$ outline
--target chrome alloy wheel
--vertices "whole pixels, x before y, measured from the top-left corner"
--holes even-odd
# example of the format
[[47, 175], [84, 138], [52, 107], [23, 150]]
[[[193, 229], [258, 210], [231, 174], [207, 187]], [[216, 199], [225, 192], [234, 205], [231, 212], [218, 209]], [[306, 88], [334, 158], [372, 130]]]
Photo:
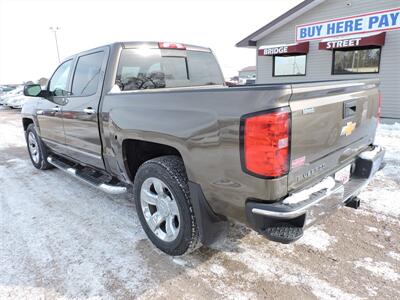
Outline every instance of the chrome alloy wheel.
[[29, 132], [28, 139], [28, 145], [29, 151], [31, 155], [32, 159], [36, 164], [39, 162], [40, 156], [38, 143], [36, 138], [33, 132]]
[[156, 236], [161, 240], [165, 242], [170, 242], [175, 240], [179, 234], [180, 226], [180, 215], [177, 203], [169, 187], [164, 182], [157, 178], [153, 177], [149, 177], [142, 184], [140, 192], [140, 202], [144, 217], [149, 227]]

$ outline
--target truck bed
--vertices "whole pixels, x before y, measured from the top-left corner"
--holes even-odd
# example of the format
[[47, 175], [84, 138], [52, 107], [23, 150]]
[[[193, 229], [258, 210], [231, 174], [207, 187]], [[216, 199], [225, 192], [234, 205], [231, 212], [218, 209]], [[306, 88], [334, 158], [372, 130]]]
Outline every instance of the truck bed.
[[[114, 136], [137, 140], [150, 140], [157, 143], [170, 146], [178, 150], [184, 161], [189, 180], [201, 184], [203, 192], [214, 211], [245, 221], [244, 204], [250, 199], [266, 202], [273, 202], [287, 196], [291, 192], [304, 188], [345, 165], [355, 158], [357, 154], [373, 142], [377, 124], [378, 104], [378, 81], [373, 78], [360, 80], [261, 85], [237, 87], [178, 88], [110, 93], [105, 95], [101, 104], [100, 128], [102, 135], [106, 168], [115, 174], [121, 174], [123, 142]], [[290, 154], [290, 167], [288, 173], [278, 178], [270, 179], [258, 178], [243, 172], [240, 151], [240, 119], [244, 115], [256, 112], [272, 110], [281, 107], [289, 107], [291, 114]], [[350, 122], [355, 123], [355, 129], [349, 136], [341, 135], [343, 127]], [[345, 102], [350, 104], [356, 111], [350, 116], [344, 117]], [[129, 179], [130, 174], [123, 174], [124, 178]]]

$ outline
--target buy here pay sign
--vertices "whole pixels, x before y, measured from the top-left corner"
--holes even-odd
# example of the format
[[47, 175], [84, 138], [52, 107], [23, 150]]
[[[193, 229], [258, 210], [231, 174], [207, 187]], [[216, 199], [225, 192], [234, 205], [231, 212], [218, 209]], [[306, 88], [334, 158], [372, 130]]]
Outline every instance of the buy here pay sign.
[[335, 37], [340, 36], [373, 32], [386, 31], [400, 29], [400, 7], [398, 8], [382, 11], [367, 13], [359, 15], [311, 23], [296, 26], [296, 40], [297, 42]]

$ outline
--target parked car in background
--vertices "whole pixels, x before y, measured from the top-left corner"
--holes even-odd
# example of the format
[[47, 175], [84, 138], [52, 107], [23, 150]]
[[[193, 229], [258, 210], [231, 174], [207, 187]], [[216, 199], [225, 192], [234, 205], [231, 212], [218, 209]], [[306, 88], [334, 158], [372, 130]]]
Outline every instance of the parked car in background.
[[12, 91], [14, 88], [14, 87], [3, 85], [1, 86], [0, 87], [0, 95], [1, 95], [8, 92]]
[[256, 84], [256, 78], [240, 78], [239, 81], [239, 85], [252, 85]]
[[8, 101], [12, 99], [14, 97], [19, 96], [23, 96], [23, 90], [24, 86], [23, 85], [16, 87], [17, 88], [11, 90], [7, 92], [2, 94], [0, 97], [0, 104], [3, 105], [8, 106]]
[[12, 108], [17, 109], [22, 108], [22, 107], [26, 102], [31, 101], [32, 101], [33, 98], [18, 94], [12, 97], [9, 97], [4, 105]]

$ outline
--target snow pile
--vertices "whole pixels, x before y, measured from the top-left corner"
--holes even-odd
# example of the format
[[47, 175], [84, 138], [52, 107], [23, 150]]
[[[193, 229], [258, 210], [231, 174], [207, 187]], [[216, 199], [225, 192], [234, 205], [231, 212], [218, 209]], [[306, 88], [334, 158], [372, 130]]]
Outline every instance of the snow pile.
[[377, 173], [372, 181], [372, 184], [365, 189], [359, 196], [361, 198], [362, 202], [369, 210], [397, 218], [400, 218], [400, 199], [398, 195], [400, 188], [400, 123], [396, 123], [392, 125], [381, 124], [378, 129], [375, 143], [386, 148], [385, 160], [387, 164], [384, 169], [378, 172]]
[[355, 262], [355, 266], [358, 268], [362, 267], [370, 272], [374, 275], [378, 277], [380, 277], [386, 280], [395, 281], [400, 280], [400, 275], [393, 270], [388, 262], [375, 262], [370, 258], [368, 257], [361, 260]]
[[0, 121], [0, 150], [5, 149], [11, 147], [23, 147], [26, 145], [23, 128], [22, 127], [22, 122], [17, 126], [21, 129], [19, 130], [15, 130], [16, 128], [16, 124], [11, 123], [1, 123]]
[[378, 128], [375, 140], [375, 144], [385, 147], [387, 151], [385, 158], [388, 159], [394, 159], [399, 161], [400, 157], [399, 158], [400, 150], [400, 123], [396, 123], [391, 125], [387, 124], [380, 124]]
[[336, 242], [336, 238], [330, 235], [324, 231], [322, 226], [315, 226], [305, 230], [304, 235], [301, 239], [300, 239], [295, 243], [309, 246], [316, 250], [322, 251], [326, 251], [330, 245]]

